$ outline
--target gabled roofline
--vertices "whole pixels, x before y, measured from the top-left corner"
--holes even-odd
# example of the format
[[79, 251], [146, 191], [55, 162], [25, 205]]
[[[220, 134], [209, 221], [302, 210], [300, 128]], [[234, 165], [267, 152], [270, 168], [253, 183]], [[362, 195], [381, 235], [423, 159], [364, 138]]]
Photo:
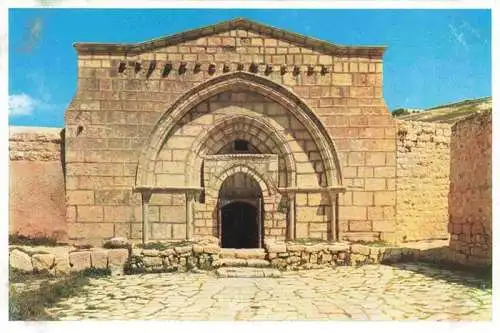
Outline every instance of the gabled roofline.
[[351, 46], [339, 45], [318, 39], [263, 24], [243, 18], [234, 19], [203, 27], [139, 43], [124, 44], [114, 43], [74, 43], [73, 45], [78, 53], [93, 53], [120, 54], [135, 55], [159, 48], [177, 44], [182, 42], [229, 31], [235, 29], [241, 29], [248, 30], [268, 36], [285, 40], [291, 43], [300, 45], [323, 53], [342, 56], [347, 55], [359, 55], [373, 57], [382, 57], [387, 47], [385, 46]]

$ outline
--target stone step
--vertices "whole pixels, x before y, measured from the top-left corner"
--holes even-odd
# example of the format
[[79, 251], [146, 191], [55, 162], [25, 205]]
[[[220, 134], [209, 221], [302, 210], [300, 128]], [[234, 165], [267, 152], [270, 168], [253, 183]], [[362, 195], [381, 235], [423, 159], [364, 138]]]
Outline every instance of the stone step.
[[221, 278], [277, 278], [281, 277], [281, 272], [276, 269], [266, 268], [244, 267], [223, 267], [216, 270], [216, 275]]
[[249, 259], [265, 259], [266, 255], [266, 251], [262, 248], [242, 249], [226, 248], [222, 248], [220, 252], [220, 257], [222, 258], [226, 258]]
[[219, 267], [255, 267], [257, 268], [262, 267], [266, 267], [270, 266], [270, 262], [266, 260], [262, 259], [252, 259], [232, 258], [223, 258], [219, 260]]

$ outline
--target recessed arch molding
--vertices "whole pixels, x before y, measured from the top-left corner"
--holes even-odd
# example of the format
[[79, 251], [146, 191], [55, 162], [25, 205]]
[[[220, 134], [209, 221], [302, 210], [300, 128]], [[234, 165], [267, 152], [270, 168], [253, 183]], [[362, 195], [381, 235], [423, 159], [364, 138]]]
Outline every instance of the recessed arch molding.
[[218, 76], [210, 80], [205, 81], [183, 95], [166, 110], [154, 126], [139, 159], [136, 177], [135, 189], [150, 189], [155, 188], [154, 173], [155, 162], [164, 142], [171, 134], [176, 125], [190, 110], [201, 102], [219, 93], [235, 89], [242, 89], [258, 93], [278, 103], [295, 116], [307, 130], [318, 147], [321, 157], [324, 162], [327, 182], [327, 187], [342, 186], [343, 181], [341, 168], [335, 145], [321, 121], [300, 97], [287, 88], [266, 78], [257, 75], [244, 72], [235, 72]]

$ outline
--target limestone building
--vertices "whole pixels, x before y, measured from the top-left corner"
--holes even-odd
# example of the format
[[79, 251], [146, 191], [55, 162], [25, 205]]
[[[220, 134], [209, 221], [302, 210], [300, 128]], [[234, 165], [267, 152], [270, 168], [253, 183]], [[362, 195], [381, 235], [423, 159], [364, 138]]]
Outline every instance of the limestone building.
[[69, 239], [100, 243], [105, 237], [121, 236], [143, 241], [196, 239], [202, 237], [217, 237], [223, 247], [259, 247], [268, 239], [392, 240], [395, 232], [396, 168], [396, 124], [391, 118], [382, 95], [382, 62], [385, 46], [341, 46], [242, 19], [237, 19], [137, 44], [77, 43], [78, 63], [78, 88], [65, 116], [65, 179]]

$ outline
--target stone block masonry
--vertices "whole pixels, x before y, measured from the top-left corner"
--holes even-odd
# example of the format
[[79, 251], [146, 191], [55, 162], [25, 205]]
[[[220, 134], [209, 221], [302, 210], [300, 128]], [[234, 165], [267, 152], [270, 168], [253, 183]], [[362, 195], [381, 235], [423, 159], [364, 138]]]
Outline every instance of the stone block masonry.
[[448, 229], [451, 235], [450, 247], [454, 255], [454, 260], [462, 264], [487, 266], [492, 264], [492, 115], [491, 111], [474, 115], [458, 122], [452, 127], [451, 144], [451, 156], [449, 200], [449, 220]]
[[50, 237], [60, 241], [65, 240], [67, 232], [63, 160], [61, 154], [64, 141], [62, 129], [58, 128], [23, 127], [9, 127], [9, 153], [10, 157], [9, 168], [9, 234], [16, 234], [33, 237]]
[[[68, 202], [70, 238], [84, 239], [97, 244], [107, 237], [122, 236], [136, 240], [146, 237], [153, 239], [180, 239], [183, 234], [214, 235], [218, 229], [204, 220], [215, 217], [217, 212], [198, 210], [206, 205], [197, 198], [195, 202], [151, 204], [147, 213], [141, 212], [141, 194], [133, 190], [137, 183], [159, 190], [150, 199], [161, 202], [171, 196], [185, 196], [183, 192], [168, 193], [168, 188], [205, 187], [201, 177], [201, 153], [217, 154], [244, 134], [248, 134], [247, 141], [259, 152], [279, 155], [280, 163], [276, 187], [307, 189], [331, 186], [346, 189], [343, 193], [334, 194], [314, 192], [288, 193], [291, 208], [287, 218], [295, 218], [293, 228], [276, 212], [269, 212], [273, 222], [265, 226], [264, 237], [284, 239], [288, 237], [326, 239], [333, 237], [349, 240], [390, 240], [394, 238], [396, 160], [395, 125], [385, 105], [382, 94], [382, 47], [338, 47], [326, 42], [314, 41], [243, 19], [229, 21], [204, 29], [190, 31], [150, 43], [124, 46], [128, 53], [118, 45], [75, 44], [78, 54], [78, 89], [66, 113], [66, 187]], [[152, 216], [147, 235], [142, 235], [143, 216]], [[169, 211], [171, 206], [176, 221], [163, 221], [162, 211]], [[181, 218], [182, 205], [193, 207], [193, 212]], [[245, 118], [250, 120], [244, 129], [234, 125]], [[215, 124], [227, 124], [207, 133]], [[303, 110], [295, 114], [293, 109], [302, 104]], [[306, 116], [314, 119], [309, 124], [304, 120]], [[147, 171], [141, 164], [152, 165]], [[229, 117], [240, 116], [233, 123]], [[156, 142], [155, 132], [162, 133]], [[334, 143], [327, 147], [323, 141]], [[144, 173], [144, 182], [138, 175]]]
[[416, 241], [430, 239], [447, 239], [449, 177], [450, 167], [450, 140], [451, 126], [447, 124], [404, 121], [398, 121], [397, 146], [397, 176], [396, 180], [397, 196], [396, 200], [397, 212], [397, 220], [395, 228], [397, 242], [408, 241]]

